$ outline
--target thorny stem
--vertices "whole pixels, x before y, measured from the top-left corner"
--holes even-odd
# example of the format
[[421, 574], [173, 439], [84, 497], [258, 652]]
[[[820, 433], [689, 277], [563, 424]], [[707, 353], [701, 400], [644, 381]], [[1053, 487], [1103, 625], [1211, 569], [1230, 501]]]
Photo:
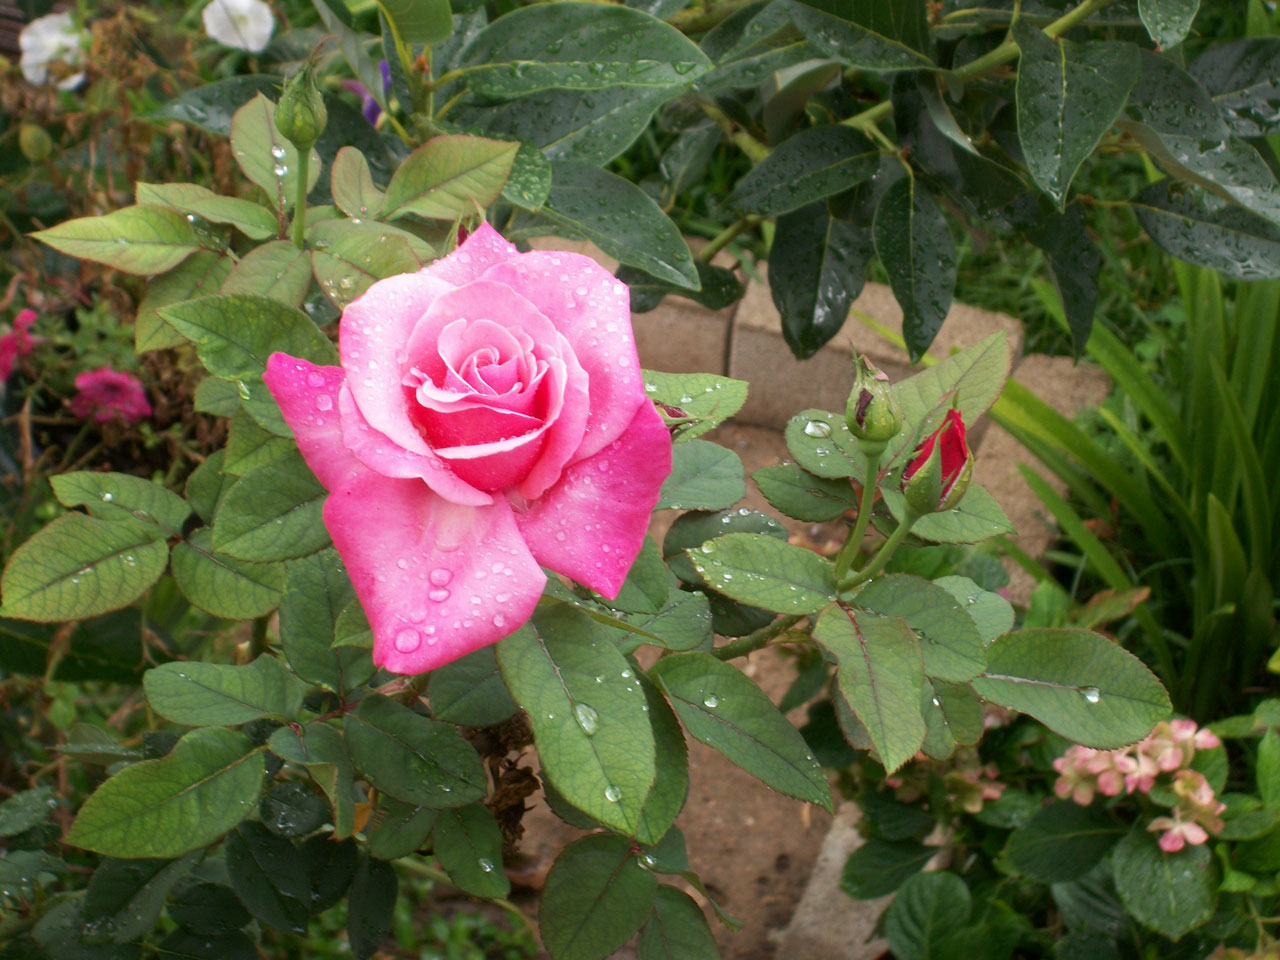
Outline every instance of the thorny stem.
[[885, 542], [867, 567], [853, 576], [853, 582], [863, 582], [880, 572], [906, 537], [910, 529], [919, 517], [908, 505], [904, 505], [904, 516], [902, 521]]
[[306, 227], [306, 218], [310, 149], [310, 145], [297, 148], [296, 152], [298, 156], [297, 173], [297, 182], [294, 217], [291, 228], [292, 239], [297, 249], [303, 249]]
[[776, 637], [788, 630], [803, 618], [801, 615], [786, 615], [747, 635], [713, 650], [713, 655], [720, 660], [725, 661], [749, 654], [765, 646]]
[[866, 454], [866, 468], [864, 476], [864, 482], [855, 525], [837, 555], [835, 569], [835, 579], [838, 584], [845, 578], [860, 548], [867, 531], [872, 513], [877, 485], [881, 454]]

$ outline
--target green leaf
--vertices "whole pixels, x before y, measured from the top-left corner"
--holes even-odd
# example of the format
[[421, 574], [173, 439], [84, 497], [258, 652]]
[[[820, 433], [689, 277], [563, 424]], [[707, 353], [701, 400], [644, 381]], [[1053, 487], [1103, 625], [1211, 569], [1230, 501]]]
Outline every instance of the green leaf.
[[956, 251], [949, 227], [932, 195], [908, 175], [886, 189], [876, 208], [873, 229], [876, 253], [886, 271], [895, 298], [903, 310], [903, 334], [912, 363], [918, 361], [931, 344], [951, 305], [956, 275]]
[[40, 787], [16, 793], [0, 804], [0, 837], [13, 836], [21, 833], [41, 822], [58, 806], [54, 791], [48, 787]]
[[217, 292], [224, 295], [243, 294], [269, 298], [295, 308], [300, 307], [305, 299], [311, 283], [311, 266], [308, 254], [287, 240], [277, 240], [259, 246], [250, 251], [231, 269]]
[[215, 727], [192, 730], [184, 736], [167, 756], [130, 765], [102, 784], [83, 804], [65, 842], [105, 855], [125, 858], [176, 857], [212, 843], [251, 812], [259, 794], [266, 768], [261, 749], [254, 749], [246, 737], [237, 732]]
[[621, 6], [595, 6], [583, 3], [562, 3], [542, 9], [518, 9], [502, 16], [484, 30], [468, 48], [465, 57], [468, 88], [493, 100], [520, 97], [550, 89], [595, 90], [613, 87], [685, 87], [711, 66], [705, 55], [679, 31], [652, 16]]
[[792, 417], [787, 423], [784, 434], [789, 452], [799, 466], [809, 473], [821, 478], [832, 479], [854, 478], [861, 482], [864, 471], [865, 458], [860, 451], [842, 416], [827, 411], [808, 409]]
[[655, 509], [702, 510], [720, 509], [738, 501], [746, 494], [745, 475], [741, 460], [733, 451], [709, 441], [693, 440], [676, 446], [673, 451], [672, 471], [664, 482]]
[[402, 801], [435, 808], [459, 806], [484, 798], [487, 782], [483, 766], [475, 751], [452, 726], [432, 720], [376, 693], [362, 700], [357, 710], [344, 716], [343, 729], [353, 762], [378, 789]]
[[413, 213], [426, 218], [453, 221], [484, 209], [496, 201], [511, 169], [520, 144], [461, 135], [443, 135], [432, 138], [408, 156], [397, 169], [386, 189], [383, 215], [390, 221]]
[[767, 536], [749, 533], [732, 533], [707, 542], [688, 553], [695, 568], [712, 589], [735, 600], [778, 613], [807, 614], [816, 612], [834, 599], [836, 591], [833, 567], [829, 561], [810, 550]]
[[296, 449], [296, 444], [292, 439], [278, 436], [259, 425], [240, 405], [232, 416], [222, 470], [233, 478], [240, 476], [259, 466], [280, 460]]
[[636, 836], [641, 843], [655, 843], [668, 835], [676, 818], [685, 804], [689, 789], [688, 751], [680, 724], [672, 708], [652, 681], [645, 675], [639, 674], [640, 683], [646, 699], [649, 720], [652, 726], [655, 746], [655, 779], [641, 811]]
[[95, 869], [86, 892], [82, 915], [85, 926], [82, 937], [89, 942], [126, 943], [150, 932], [159, 918], [171, 889], [199, 860], [195, 853], [176, 860], [153, 859], [135, 860], [104, 859]]
[[868, 838], [850, 854], [843, 867], [840, 882], [841, 890], [855, 899], [873, 899], [892, 893], [913, 876], [920, 872], [938, 851], [937, 847], [928, 846], [913, 840], [888, 840], [873, 836]]
[[161, 317], [194, 344], [202, 363], [211, 374], [229, 380], [254, 381], [260, 379], [270, 353], [279, 351], [320, 364], [338, 364], [337, 350], [305, 313], [267, 297], [241, 294], [234, 294], [192, 300], [161, 309]]
[[968, 921], [971, 905], [971, 895], [964, 881], [953, 872], [941, 871], [919, 874], [908, 879], [900, 888], [884, 914], [883, 923], [884, 934], [898, 960], [921, 960], [940, 955], [938, 951], [939, 942]]
[[1036, 717], [1056, 732], [1085, 745], [1101, 749], [1117, 748], [1142, 739], [1171, 709], [1165, 690], [1142, 662], [1105, 637], [1082, 629], [1023, 629], [1005, 635], [987, 647], [987, 673], [971, 682], [975, 691], [986, 700]]
[[372, 650], [373, 646], [372, 631], [365, 613], [357, 599], [352, 601], [340, 614], [335, 624], [333, 647], [358, 647]]
[[[289, 210], [295, 202], [298, 186], [299, 155], [295, 147], [277, 130], [274, 122], [275, 104], [260, 93], [235, 112], [231, 122], [230, 137], [233, 156], [247, 178], [263, 189], [273, 208], [282, 212]], [[320, 176], [321, 160], [317, 152], [311, 147], [307, 172], [307, 193], [314, 187]]]
[[785, 214], [848, 189], [870, 178], [878, 169], [881, 151], [869, 138], [847, 126], [832, 124], [807, 129], [787, 139], [738, 182], [727, 202], [746, 212], [767, 215]]
[[1013, 36], [1021, 52], [1016, 87], [1018, 136], [1026, 164], [1034, 182], [1063, 210], [1072, 180], [1083, 161], [1092, 153], [1104, 134], [1117, 119], [1141, 69], [1137, 49], [1133, 44], [1100, 42], [1076, 44], [1059, 37], [1051, 38], [1020, 20], [1013, 26]]
[[711, 610], [706, 595], [700, 592], [687, 592], [679, 589], [677, 579], [671, 576], [667, 600], [660, 610], [652, 614], [627, 614], [621, 618], [638, 631], [620, 636], [615, 641], [620, 652], [627, 656], [644, 643], [652, 644], [674, 651], [710, 648], [713, 639]]
[[373, 675], [375, 669], [368, 651], [356, 648], [333, 647], [338, 621], [343, 611], [355, 601], [355, 593], [341, 560], [335, 551], [327, 550], [289, 562], [280, 611], [280, 636], [283, 652], [297, 675], [308, 682], [322, 684], [337, 693], [356, 689]]
[[608, 256], [679, 286], [698, 289], [700, 281], [688, 247], [678, 228], [643, 190], [613, 173], [577, 162], [560, 161], [552, 163], [553, 175], [551, 190], [540, 214], [561, 229], [592, 242]]
[[411, 47], [422, 44], [435, 45], [447, 39], [452, 32], [453, 26], [451, 6], [446, 0], [378, 0], [378, 6], [391, 25], [395, 35], [401, 42]]
[[696, 291], [659, 280], [644, 272], [631, 267], [622, 266], [615, 275], [627, 285], [630, 294], [632, 313], [643, 313], [655, 309], [667, 295], [672, 294], [689, 299], [712, 310], [722, 310], [736, 303], [743, 295], [745, 288], [733, 269], [706, 264], [700, 260], [696, 260], [694, 266], [698, 273], [700, 288]]
[[856, 595], [855, 601], [858, 606], [889, 618], [899, 617], [920, 637], [925, 675], [957, 683], [969, 680], [981, 673], [986, 665], [983, 639], [971, 617], [945, 589], [925, 579], [907, 574], [888, 574], [875, 579]]
[[199, 934], [183, 930], [176, 930], [155, 947], [157, 957], [181, 960], [254, 960], [260, 956], [252, 939], [238, 931], [214, 935]]
[[216, 223], [230, 224], [251, 239], [264, 240], [280, 234], [281, 224], [276, 214], [256, 203], [235, 197], [219, 195], [200, 185], [189, 183], [169, 183], [153, 184], [137, 182], [135, 186], [135, 203], [168, 208], [180, 214]]
[[609, 632], [572, 607], [558, 604], [535, 615], [536, 631], [528, 626], [499, 642], [496, 651], [499, 667], [514, 700], [524, 708], [529, 717], [541, 761], [552, 784], [570, 804], [617, 831], [633, 836], [639, 828], [640, 814], [655, 777], [653, 733], [644, 709], [645, 701], [632, 667], [613, 646]]
[[176, 267], [189, 256], [202, 250], [220, 253], [226, 242], [207, 232], [201, 232], [182, 215], [169, 208], [145, 205], [121, 208], [102, 217], [86, 217], [65, 221], [49, 229], [31, 232], [31, 236], [69, 256], [101, 263], [127, 273], [146, 276], [164, 273]]
[[167, 663], [144, 673], [144, 686], [150, 706], [170, 721], [189, 726], [223, 726], [234, 725], [269, 716], [292, 720], [301, 706], [304, 687], [275, 656], [261, 655], [249, 664], [240, 666], [193, 661]]
[[436, 820], [433, 838], [433, 848], [437, 859], [455, 886], [475, 897], [504, 898], [510, 890], [510, 883], [502, 867], [503, 836], [498, 824], [487, 807], [477, 804], [441, 811]]
[[1280, 734], [1274, 729], [1268, 729], [1259, 742], [1255, 773], [1259, 795], [1265, 807], [1270, 810], [1280, 810]]
[[803, 34], [828, 55], [847, 65], [879, 72], [934, 68], [927, 14], [923, 0], [905, 0], [887, 4], [879, 0], [794, 0], [789, 5], [792, 19]]
[[316, 223], [308, 230], [307, 239], [312, 248], [312, 268], [320, 288], [338, 310], [342, 310], [380, 279], [400, 274], [416, 272], [423, 265], [406, 236], [383, 224], [348, 221], [340, 219]]
[[223, 474], [222, 468], [225, 457], [225, 450], [217, 451], [196, 468], [188, 478], [185, 493], [186, 497], [201, 519], [207, 522], [212, 519], [230, 478]]
[[322, 521], [322, 506], [327, 493], [307, 468], [298, 454], [263, 465], [246, 473], [227, 492], [218, 511], [213, 528], [213, 546], [219, 552], [241, 559], [263, 562], [297, 558], [316, 552], [329, 545], [329, 537]]
[[649, 676], [668, 697], [689, 733], [777, 791], [831, 809], [830, 791], [824, 774], [797, 731], [754, 683], [733, 667], [706, 653], [690, 652], [664, 657], [650, 669]]
[[1057, 801], [1042, 809], [1028, 822], [1011, 833], [1003, 853], [1014, 870], [1047, 883], [1059, 883], [1077, 880], [1094, 868], [1125, 834], [1125, 827], [1104, 811], [1095, 807], [1083, 807], [1070, 801]]
[[652, 915], [641, 930], [637, 950], [638, 960], [719, 960], [720, 955], [702, 910], [689, 895], [671, 886], [663, 884], [658, 887]]
[[273, 783], [259, 803], [259, 815], [263, 824], [275, 835], [285, 837], [306, 837], [330, 821], [330, 807], [326, 799], [307, 785], [293, 780], [286, 780]]
[[366, 960], [374, 955], [391, 930], [398, 890], [398, 878], [391, 864], [381, 860], [363, 857], [351, 885], [348, 919], [348, 937], [353, 955], [359, 960]]
[[645, 392], [651, 400], [662, 406], [678, 409], [681, 413], [673, 415], [690, 418], [696, 422], [678, 425], [673, 439], [677, 442], [688, 441], [707, 433], [738, 412], [746, 401], [748, 390], [747, 382], [711, 374], [683, 374], [644, 370], [643, 375]]
[[385, 798], [374, 813], [367, 829], [370, 856], [385, 860], [394, 860], [412, 853], [422, 847], [433, 830], [438, 811]]
[[[1233, 133], [1242, 137], [1255, 137], [1267, 135], [1277, 130], [1273, 107], [1278, 91], [1280, 44], [1276, 37], [1262, 36], [1245, 38], [1213, 46], [1189, 64], [1188, 71], [1208, 92]], [[1190, 4], [1196, 0], [1172, 0], [1176, 3]]]
[[172, 548], [172, 574], [179, 589], [192, 604], [216, 616], [227, 619], [246, 620], [265, 615], [279, 606], [285, 582], [284, 564], [250, 562], [218, 554], [212, 547], [212, 532], [207, 528], [200, 528]]
[[139, 304], [134, 323], [134, 345], [139, 353], [181, 345], [186, 340], [163, 321], [158, 312], [160, 308], [182, 301], [218, 292], [233, 267], [232, 258], [222, 253], [201, 250], [195, 253], [171, 270], [150, 280]]
[[848, 610], [834, 603], [822, 612], [814, 629], [813, 638], [834, 656], [838, 664], [836, 679], [839, 690], [867, 731], [887, 771], [892, 772], [913, 756], [922, 744], [926, 731], [920, 708], [924, 680], [922, 655], [916, 638], [903, 621]]
[[336, 154], [331, 169], [331, 193], [335, 204], [350, 217], [376, 219], [382, 211], [385, 195], [374, 184], [367, 159], [358, 149], [345, 145]]
[[170, 918], [186, 931], [199, 936], [215, 936], [233, 933], [241, 929], [250, 922], [250, 915], [229, 887], [221, 884], [209, 882], [199, 882], [182, 885], [168, 901], [167, 908]]
[[783, 541], [787, 540], [788, 532], [779, 521], [762, 513], [741, 508], [710, 513], [690, 512], [681, 516], [671, 525], [663, 544], [663, 557], [674, 574], [687, 583], [701, 586], [704, 582], [694, 568], [687, 551], [700, 547], [705, 542], [728, 533], [746, 533], [767, 535]]
[[138, 520], [103, 520], [72, 512], [55, 519], [22, 544], [10, 557], [0, 584], [3, 601], [0, 616], [45, 622], [55, 622], [87, 618], [126, 606], [142, 594], [163, 574], [169, 553], [165, 543], [156, 539], [156, 525]]
[[325, 793], [334, 811], [335, 836], [342, 839], [354, 833], [353, 767], [344, 739], [336, 728], [324, 722], [312, 722], [303, 727], [301, 736], [291, 727], [279, 727], [270, 737], [268, 745], [272, 752], [285, 761], [304, 767]]
[[770, 287], [772, 299], [780, 314], [784, 337], [795, 356], [802, 358], [811, 356], [842, 328], [852, 304], [862, 291], [873, 248], [871, 231], [832, 216], [825, 203], [815, 203], [778, 218], [776, 235], [769, 255]]
[[1138, 0], [1138, 10], [1143, 23], [1157, 47], [1167, 49], [1176, 46], [1184, 40], [1189, 32], [1199, 8], [1200, 0]]
[[486, 646], [431, 672], [428, 691], [433, 717], [445, 722], [474, 727], [492, 726], [505, 720], [519, 710], [502, 680], [493, 646]]
[[[957, 505], [949, 510], [923, 516], [911, 527], [911, 535], [923, 540], [939, 543], [979, 543], [1002, 534], [1016, 533], [1015, 529], [996, 500], [982, 486], [971, 482], [965, 495]], [[903, 496], [897, 489], [881, 488], [882, 498], [896, 520], [901, 521], [905, 513]]]
[[760, 491], [773, 507], [785, 515], [806, 522], [824, 522], [836, 519], [846, 511], [857, 507], [857, 498], [850, 484], [843, 479], [822, 478], [809, 473], [796, 464], [786, 464], [759, 470], [751, 476]]
[[989, 644], [1001, 635], [1013, 629], [1015, 618], [1013, 607], [1004, 597], [981, 588], [970, 578], [959, 576], [947, 576], [936, 579], [933, 583], [949, 592], [961, 605], [977, 627], [985, 645]]
[[620, 588], [615, 599], [608, 600], [595, 593], [595, 598], [604, 605], [620, 612], [634, 614], [655, 614], [662, 610], [667, 601], [668, 589], [668, 573], [656, 542], [646, 536], [625, 581]]
[[287, 839], [273, 835], [261, 823], [251, 821], [242, 824], [227, 837], [225, 851], [227, 872], [236, 893], [240, 900], [261, 923], [296, 934], [305, 932], [308, 920], [311, 891], [305, 863], [295, 846]]
[[224, 138], [230, 135], [232, 117], [236, 110], [259, 94], [273, 94], [281, 88], [282, 78], [276, 75], [250, 74], [231, 77], [193, 87], [163, 104], [147, 116], [154, 120], [178, 120]]
[[642, 868], [627, 839], [603, 834], [581, 838], [563, 850], [548, 874], [539, 910], [539, 919], [543, 941], [553, 960], [601, 960], [622, 946], [646, 920], [655, 902], [659, 882], [652, 872]]
[[1142, 924], [1175, 941], [1208, 921], [1213, 916], [1217, 903], [1216, 874], [1213, 855], [1208, 845], [1187, 846], [1177, 853], [1169, 854], [1160, 849], [1155, 835], [1138, 823], [1117, 845], [1113, 855], [1113, 873], [1117, 891], [1126, 908]]
[[50, 477], [50, 483], [56, 497], [66, 507], [84, 506], [90, 515], [106, 520], [126, 519], [155, 526], [154, 538], [163, 539], [179, 532], [192, 510], [179, 495], [159, 484], [126, 474], [82, 471]]
[[1132, 202], [1141, 223], [1153, 240], [1174, 257], [1242, 279], [1251, 280], [1280, 277], [1280, 227], [1240, 206], [1225, 203], [1188, 185], [1179, 185], [1169, 180], [1162, 180], [1144, 189]]
[[533, 143], [522, 141], [519, 146], [509, 175], [503, 189], [503, 197], [523, 209], [536, 211], [545, 203], [550, 191], [552, 179], [552, 171], [548, 157]]

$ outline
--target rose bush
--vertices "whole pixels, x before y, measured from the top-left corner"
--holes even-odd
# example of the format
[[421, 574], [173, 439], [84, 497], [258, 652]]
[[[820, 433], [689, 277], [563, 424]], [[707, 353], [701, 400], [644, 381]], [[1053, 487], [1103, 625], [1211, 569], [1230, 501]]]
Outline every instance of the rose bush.
[[616, 595], [642, 543], [662, 483], [671, 469], [671, 437], [645, 392], [631, 331], [628, 289], [588, 257], [558, 252], [520, 253], [485, 224], [454, 253], [417, 273], [383, 279], [346, 308], [340, 323], [340, 367], [320, 366], [277, 352], [267, 361], [266, 380], [310, 467], [330, 493], [323, 516], [373, 628], [375, 663], [397, 673], [418, 673], [441, 665], [511, 633], [531, 615], [545, 584], [544, 565], [612, 598]]

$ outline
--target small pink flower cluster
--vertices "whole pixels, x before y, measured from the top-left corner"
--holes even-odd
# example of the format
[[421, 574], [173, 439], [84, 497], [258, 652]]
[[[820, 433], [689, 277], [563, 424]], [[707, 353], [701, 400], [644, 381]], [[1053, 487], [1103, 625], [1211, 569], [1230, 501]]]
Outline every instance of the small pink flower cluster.
[[1083, 805], [1089, 805], [1097, 792], [1107, 796], [1150, 792], [1160, 774], [1172, 774], [1171, 790], [1179, 799], [1170, 816], [1156, 817], [1147, 827], [1150, 832], [1164, 831], [1158, 843], [1167, 852], [1177, 852], [1187, 844], [1196, 845], [1206, 843], [1209, 834], [1220, 831], [1223, 825], [1219, 815], [1226, 807], [1218, 801], [1211, 786], [1202, 774], [1189, 768], [1197, 749], [1209, 749], [1221, 746], [1219, 738], [1208, 729], [1201, 729], [1191, 720], [1174, 720], [1158, 724], [1152, 734], [1138, 744], [1117, 750], [1102, 751], [1075, 745], [1053, 763], [1059, 776], [1053, 787], [1057, 795]]
[[982, 811], [985, 801], [998, 800], [1006, 788], [1005, 784], [998, 781], [999, 769], [995, 763], [984, 765], [962, 765], [944, 777], [948, 790], [948, 799], [967, 813], [976, 815]]
[[73, 414], [80, 419], [91, 419], [100, 424], [119, 419], [131, 424], [151, 417], [152, 409], [142, 384], [133, 374], [116, 371], [108, 367], [103, 367], [96, 370], [81, 372], [75, 379], [76, 395], [71, 398], [70, 407]]
[[20, 311], [14, 319], [12, 332], [0, 335], [0, 384], [8, 379], [18, 358], [31, 352], [37, 341], [28, 332], [38, 316], [35, 310], [28, 308]]
[[911, 763], [898, 774], [885, 779], [884, 785], [894, 790], [895, 798], [904, 803], [913, 803], [928, 793], [931, 776], [946, 766], [952, 767], [943, 773], [947, 804], [950, 809], [975, 814], [980, 813], [986, 801], [999, 799], [1008, 785], [997, 780], [1000, 773], [998, 766], [993, 763], [982, 765], [975, 750], [960, 749], [950, 760], [940, 763], [932, 760], [922, 752], [918, 752]]

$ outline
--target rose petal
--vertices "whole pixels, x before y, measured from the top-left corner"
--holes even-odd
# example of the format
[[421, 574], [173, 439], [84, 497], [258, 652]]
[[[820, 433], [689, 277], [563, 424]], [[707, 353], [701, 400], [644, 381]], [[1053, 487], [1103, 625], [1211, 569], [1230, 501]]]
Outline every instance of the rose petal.
[[508, 503], [501, 501], [482, 507], [461, 506], [443, 499], [419, 480], [390, 479], [368, 472], [329, 497], [324, 509], [325, 524], [349, 572], [357, 595], [369, 617], [374, 637], [373, 662], [395, 673], [415, 674], [441, 666], [513, 632], [531, 616], [546, 580], [521, 538]]
[[477, 279], [491, 266], [520, 255], [519, 251], [503, 237], [485, 221], [450, 255], [438, 261], [430, 267], [431, 275], [459, 286]]
[[552, 318], [558, 330], [566, 337], [589, 379], [589, 416], [584, 439], [577, 453], [578, 458], [589, 456], [615, 440], [630, 423], [645, 395], [631, 324], [630, 301], [627, 288], [593, 260], [583, 255], [553, 251], [535, 251], [493, 266], [484, 275], [484, 279], [504, 282], [532, 302], [543, 315]]
[[353, 456], [368, 468], [388, 478], [413, 478], [423, 480], [438, 494], [458, 504], [477, 506], [489, 504], [494, 499], [457, 475], [429, 446], [426, 454], [406, 450], [372, 427], [362, 415], [350, 389], [344, 385], [338, 396], [342, 442]]
[[345, 380], [341, 367], [315, 365], [308, 361], [277, 352], [269, 356], [264, 375], [264, 380], [280, 408], [285, 421], [294, 432], [299, 449], [305, 461], [326, 489], [334, 490], [367, 471], [343, 444], [338, 407], [338, 396]]
[[609, 598], [615, 597], [642, 545], [662, 484], [671, 470], [671, 439], [663, 421], [651, 403], [645, 402], [620, 437], [598, 453], [567, 468], [558, 484], [516, 517], [520, 532], [538, 562], [583, 584]]

